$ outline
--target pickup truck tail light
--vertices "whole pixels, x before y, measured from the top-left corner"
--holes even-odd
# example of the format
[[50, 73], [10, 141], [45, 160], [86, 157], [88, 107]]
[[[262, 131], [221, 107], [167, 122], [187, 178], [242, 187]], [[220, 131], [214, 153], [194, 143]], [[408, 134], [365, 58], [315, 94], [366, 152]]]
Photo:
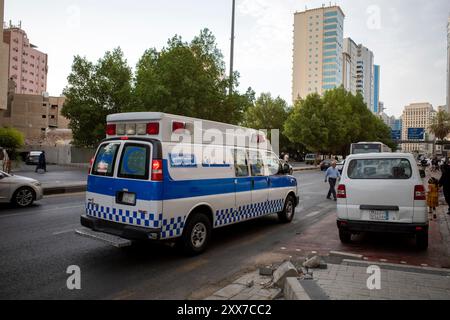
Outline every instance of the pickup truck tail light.
[[340, 184], [338, 187], [337, 192], [337, 198], [341, 199], [345, 199], [346, 197], [346, 189], [345, 185]]
[[426, 194], [425, 187], [422, 185], [416, 185], [414, 189], [414, 200], [426, 200]]

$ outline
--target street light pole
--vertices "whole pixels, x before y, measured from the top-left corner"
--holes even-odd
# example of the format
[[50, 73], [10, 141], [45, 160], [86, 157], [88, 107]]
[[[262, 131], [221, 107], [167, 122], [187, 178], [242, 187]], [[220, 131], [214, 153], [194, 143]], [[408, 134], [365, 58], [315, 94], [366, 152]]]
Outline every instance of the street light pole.
[[231, 40], [230, 59], [230, 76], [229, 93], [230, 97], [232, 96], [233, 92], [233, 86], [234, 58], [234, 44], [235, 24], [235, 0], [232, 0], [232, 17], [231, 36]]

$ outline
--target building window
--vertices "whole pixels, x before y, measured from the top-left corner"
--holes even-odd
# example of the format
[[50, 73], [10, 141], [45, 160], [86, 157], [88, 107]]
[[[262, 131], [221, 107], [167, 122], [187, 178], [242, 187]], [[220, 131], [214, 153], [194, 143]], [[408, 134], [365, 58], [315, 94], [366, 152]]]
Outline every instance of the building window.
[[42, 115], [42, 118], [45, 119], [48, 117], [46, 115]]

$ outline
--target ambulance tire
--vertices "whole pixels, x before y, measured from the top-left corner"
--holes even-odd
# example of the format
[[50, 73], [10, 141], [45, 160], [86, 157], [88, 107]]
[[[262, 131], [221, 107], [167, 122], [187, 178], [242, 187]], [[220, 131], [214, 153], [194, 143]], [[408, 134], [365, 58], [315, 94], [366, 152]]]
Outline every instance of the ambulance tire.
[[283, 211], [279, 212], [278, 215], [279, 220], [283, 223], [288, 223], [292, 222], [293, 219], [295, 214], [295, 206], [296, 208], [295, 202], [295, 198], [291, 195], [289, 195], [286, 200]]
[[205, 214], [198, 212], [200, 213], [195, 213], [188, 219], [187, 223], [184, 228], [182, 236], [179, 241], [179, 248], [182, 249], [183, 253], [189, 256], [194, 256], [203, 253], [206, 249], [209, 243], [211, 237], [212, 229], [212, 225], [210, 220]]

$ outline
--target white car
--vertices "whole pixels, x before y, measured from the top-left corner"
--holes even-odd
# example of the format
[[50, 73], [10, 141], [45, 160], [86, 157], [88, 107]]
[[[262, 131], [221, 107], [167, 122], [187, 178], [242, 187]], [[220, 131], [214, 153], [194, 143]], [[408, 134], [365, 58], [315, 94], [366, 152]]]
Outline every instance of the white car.
[[426, 203], [426, 192], [422, 181], [423, 175], [419, 170], [412, 154], [394, 153], [378, 153], [376, 154], [362, 154], [349, 156], [346, 161], [337, 193], [337, 223], [340, 239], [344, 243], [350, 243], [352, 234], [364, 232], [382, 232], [407, 234], [415, 236], [417, 248], [424, 249], [428, 248], [428, 219]]
[[43, 198], [43, 190], [40, 182], [36, 180], [29, 178], [18, 176], [8, 174], [0, 170], [0, 203], [11, 203], [20, 207], [27, 207], [31, 205], [35, 201], [39, 200]]

